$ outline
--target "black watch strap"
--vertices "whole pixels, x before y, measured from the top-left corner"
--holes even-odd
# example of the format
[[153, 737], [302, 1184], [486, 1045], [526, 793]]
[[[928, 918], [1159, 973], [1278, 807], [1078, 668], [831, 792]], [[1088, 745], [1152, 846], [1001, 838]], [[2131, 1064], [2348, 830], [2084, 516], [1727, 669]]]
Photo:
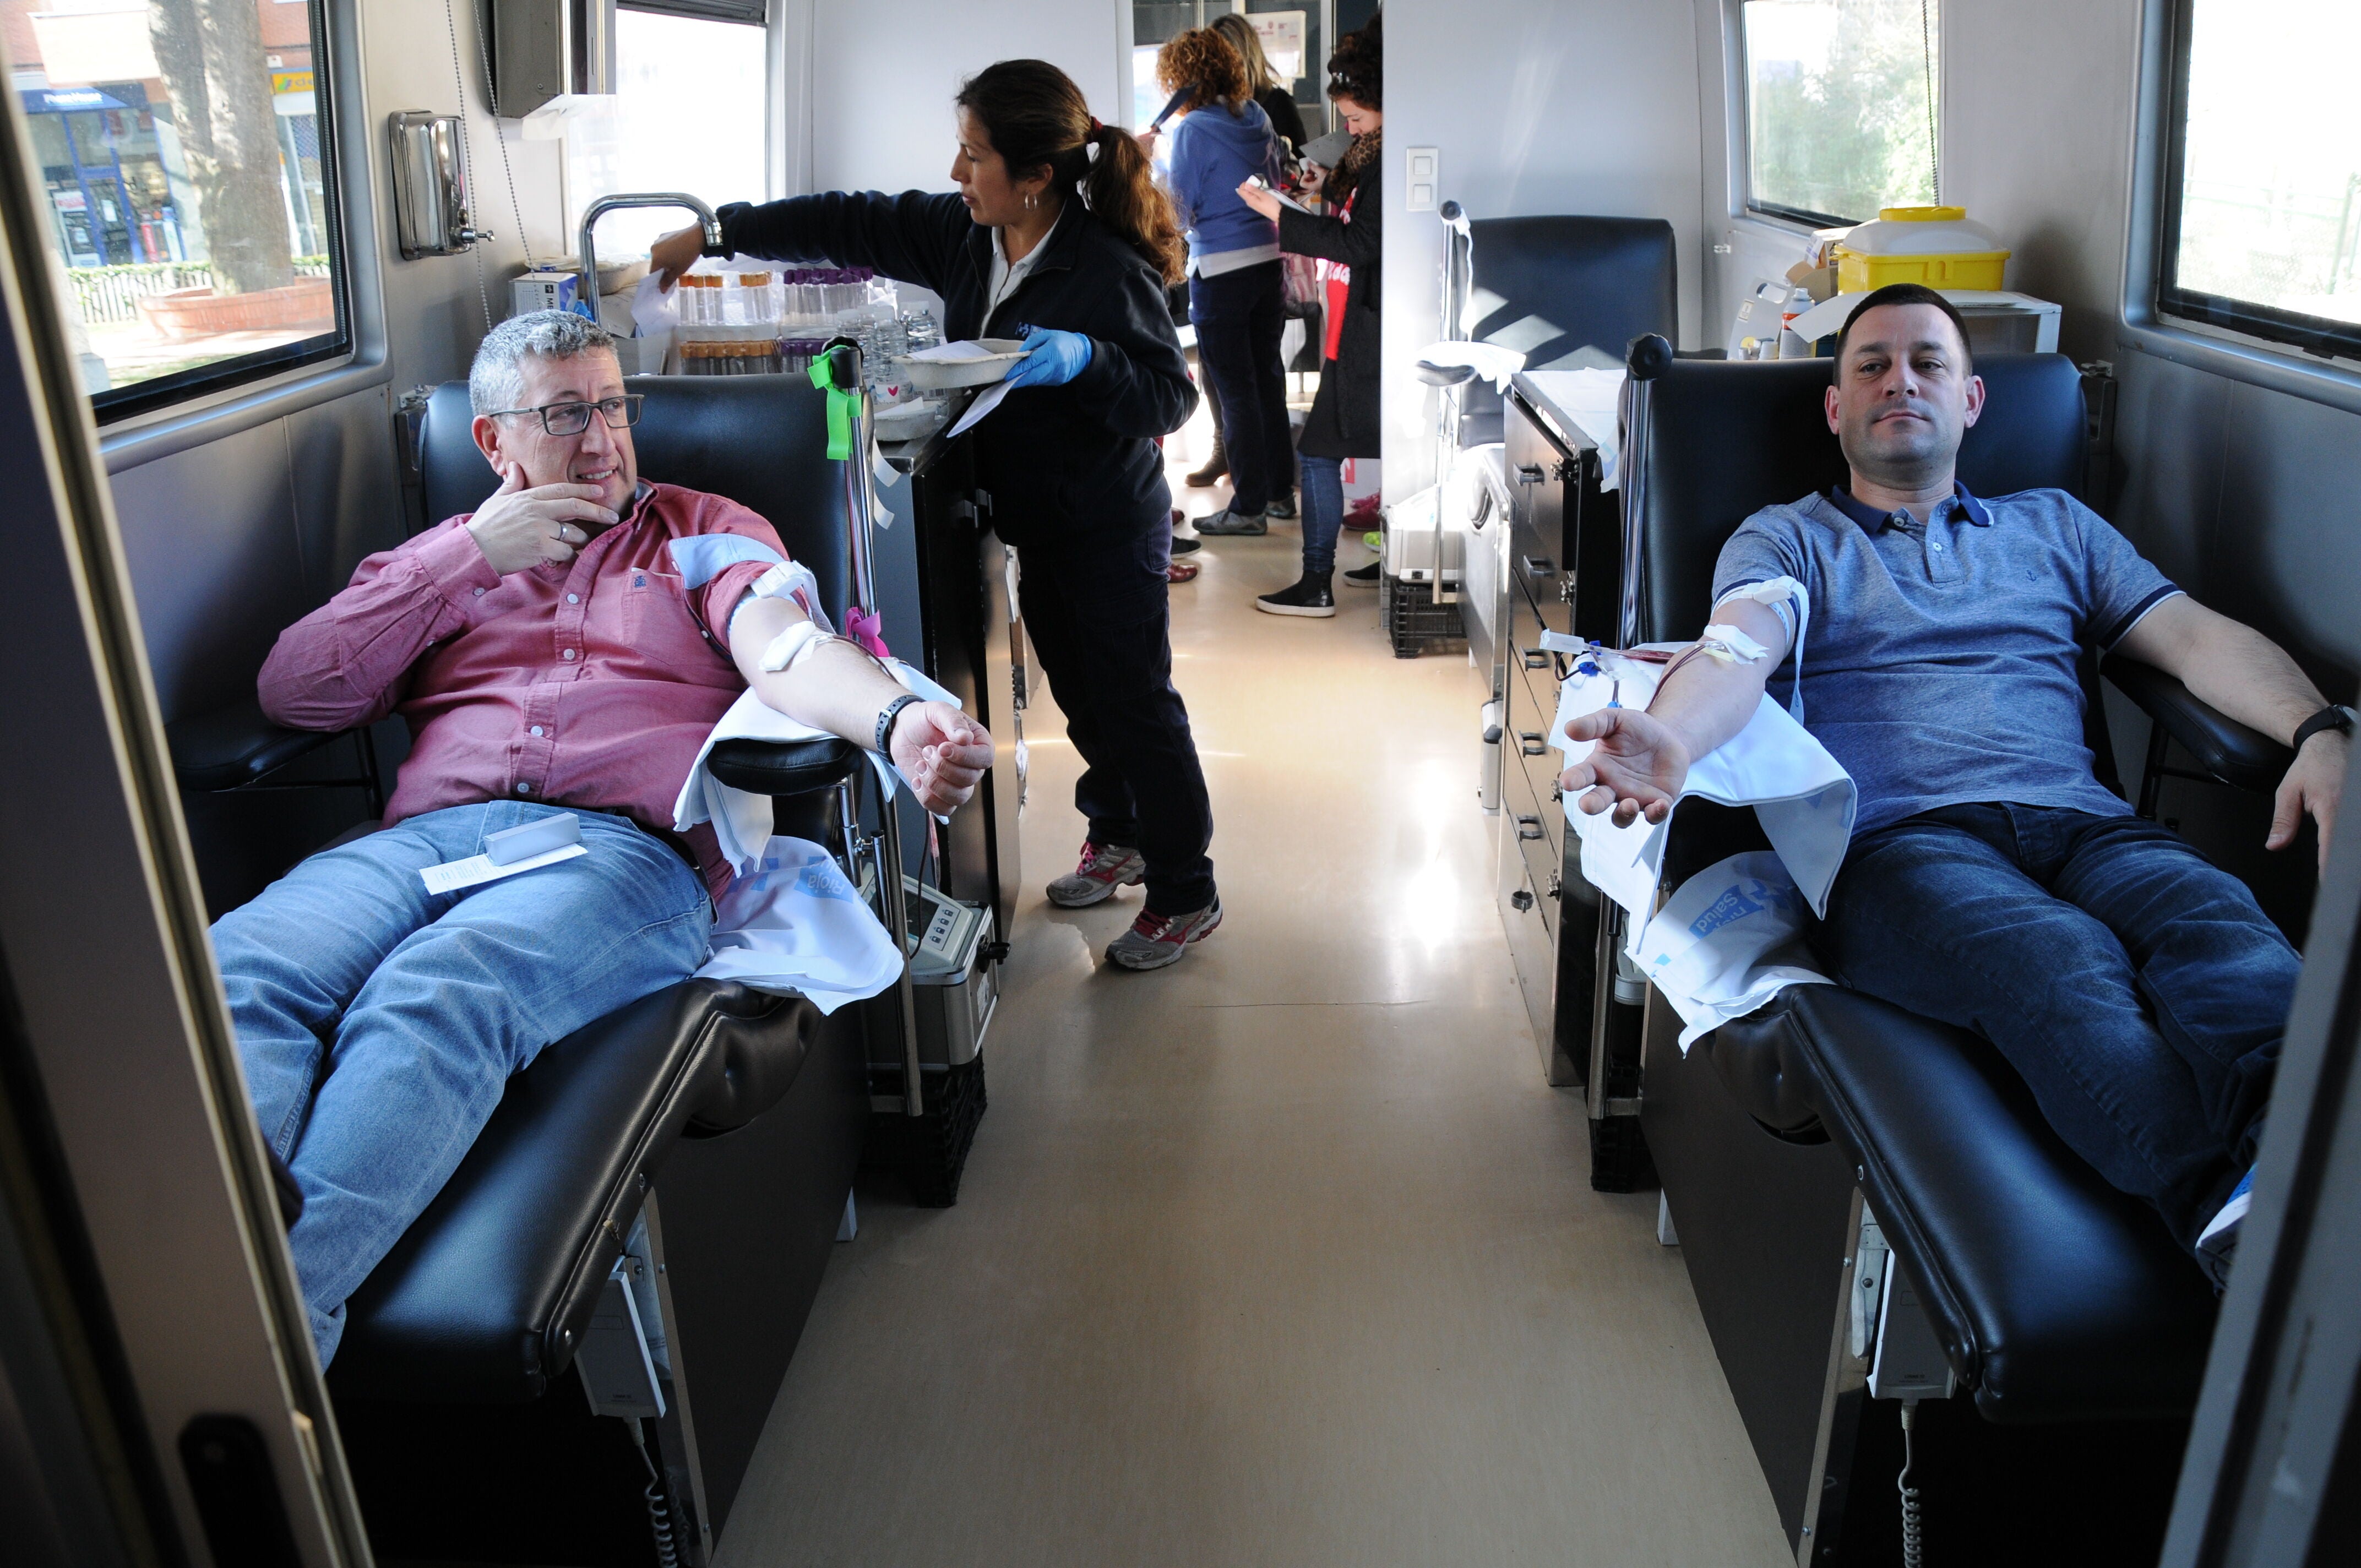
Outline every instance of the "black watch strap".
[[2332, 705], [2323, 708], [2302, 723], [2296, 731], [2292, 743], [2294, 749], [2299, 750], [2313, 736], [2323, 731], [2331, 729], [2350, 736], [2356, 728], [2356, 715], [2353, 709], [2340, 705]]
[[906, 693], [893, 700], [881, 711], [875, 731], [873, 749], [880, 752], [888, 752], [891, 734], [899, 714], [905, 707], [925, 700], [917, 695]]

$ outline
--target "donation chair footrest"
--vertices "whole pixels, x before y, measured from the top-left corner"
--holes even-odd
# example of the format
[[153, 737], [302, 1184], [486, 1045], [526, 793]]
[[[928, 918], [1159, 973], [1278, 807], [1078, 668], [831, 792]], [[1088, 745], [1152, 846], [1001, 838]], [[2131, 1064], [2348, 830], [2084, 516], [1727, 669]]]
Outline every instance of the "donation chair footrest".
[[[1916, 1283], [1952, 1366], [1987, 1420], [2007, 1423], [2184, 1417], [2194, 1408], [2216, 1312], [2212, 1288], [2148, 1204], [2113, 1189], [2049, 1127], [2023, 1080], [1985, 1039], [1833, 984], [1791, 987], [1765, 1008], [1722, 1027], [1714, 1047], [1720, 1077], [1764, 1129], [1800, 1143], [1824, 1130], [1845, 1151], [1887, 1240]], [[1750, 1074], [1730, 1059], [1743, 1052], [1765, 1064]]]

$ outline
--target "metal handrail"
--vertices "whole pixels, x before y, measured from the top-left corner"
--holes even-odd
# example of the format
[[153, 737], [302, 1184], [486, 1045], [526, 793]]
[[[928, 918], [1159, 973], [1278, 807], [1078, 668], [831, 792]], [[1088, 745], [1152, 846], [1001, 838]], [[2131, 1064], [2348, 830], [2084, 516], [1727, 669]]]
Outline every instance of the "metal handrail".
[[718, 249], [723, 243], [720, 226], [712, 208], [699, 199], [685, 192], [616, 193], [595, 199], [586, 209], [578, 230], [577, 247], [583, 268], [585, 302], [593, 320], [597, 320], [598, 279], [593, 233], [597, 221], [606, 214], [618, 209], [677, 206], [693, 212], [698, 218], [707, 251]]

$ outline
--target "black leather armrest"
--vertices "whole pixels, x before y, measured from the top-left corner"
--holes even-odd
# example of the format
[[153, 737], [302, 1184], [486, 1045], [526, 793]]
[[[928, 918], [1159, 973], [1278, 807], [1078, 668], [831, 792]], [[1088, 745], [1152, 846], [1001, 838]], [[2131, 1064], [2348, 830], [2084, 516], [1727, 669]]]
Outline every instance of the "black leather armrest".
[[2235, 786], [2268, 794], [2274, 791], [2294, 759], [2288, 747], [2232, 719], [2193, 696], [2180, 680], [2158, 669], [2119, 654], [2110, 654], [2102, 663], [2102, 673], [2161, 726], [2216, 779]]
[[787, 1094], [818, 1033], [821, 1016], [809, 1000], [757, 992], [738, 983], [690, 980], [647, 996], [552, 1045], [511, 1081], [490, 1121], [442, 1191], [348, 1302], [346, 1329], [332, 1368], [333, 1387], [356, 1396], [408, 1401], [502, 1404], [537, 1398], [566, 1368], [663, 1157], [684, 1134], [712, 1135], [745, 1124]]
[[2211, 1339], [2215, 1302], [2202, 1275], [2146, 1204], [2113, 1189], [2050, 1129], [2023, 1080], [1982, 1038], [1832, 984], [1792, 986], [1746, 1024], [1784, 1030], [1787, 1058], [1837, 1143], [1853, 1159], [1871, 1209], [1916, 1283], [1951, 1363], [1988, 1420], [2014, 1423], [2185, 1416], [2193, 1409]]
[[862, 749], [837, 737], [810, 741], [784, 742], [734, 740], [716, 743], [706, 762], [714, 778], [730, 787], [776, 797], [807, 794], [828, 789], [853, 774], [862, 761]]
[[208, 792], [228, 790], [257, 782], [287, 764], [351, 731], [303, 731], [281, 726], [264, 716], [258, 699], [250, 697], [224, 708], [179, 719], [167, 726], [168, 742], [179, 784], [185, 789]]

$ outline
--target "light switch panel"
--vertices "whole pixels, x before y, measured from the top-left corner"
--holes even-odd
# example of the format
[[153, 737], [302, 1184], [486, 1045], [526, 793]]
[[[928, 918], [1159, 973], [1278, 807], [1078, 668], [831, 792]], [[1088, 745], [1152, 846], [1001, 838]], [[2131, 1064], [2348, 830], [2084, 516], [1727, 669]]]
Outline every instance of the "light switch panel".
[[1412, 148], [1406, 150], [1406, 211], [1435, 211], [1439, 203], [1439, 149], [1433, 148]]

